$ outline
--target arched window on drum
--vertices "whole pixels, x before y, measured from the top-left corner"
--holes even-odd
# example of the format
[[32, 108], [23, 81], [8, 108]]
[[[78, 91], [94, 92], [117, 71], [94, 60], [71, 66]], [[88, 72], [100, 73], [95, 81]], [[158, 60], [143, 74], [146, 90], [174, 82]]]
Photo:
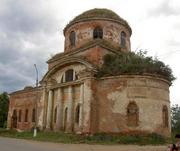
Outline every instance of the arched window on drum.
[[103, 32], [102, 28], [98, 26], [98, 27], [95, 28], [93, 32], [93, 39], [97, 39], [98, 38], [102, 39], [103, 37]]
[[75, 46], [76, 42], [76, 34], [73, 30], [70, 34], [69, 38], [70, 42], [71, 47], [72, 46]]
[[126, 34], [123, 30], [120, 35], [120, 39], [121, 39], [120, 43], [121, 47], [126, 47]]

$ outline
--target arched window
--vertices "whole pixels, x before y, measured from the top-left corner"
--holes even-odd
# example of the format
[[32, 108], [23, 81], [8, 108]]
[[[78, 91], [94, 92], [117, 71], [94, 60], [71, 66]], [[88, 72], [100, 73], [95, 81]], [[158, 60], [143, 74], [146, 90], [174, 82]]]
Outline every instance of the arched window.
[[80, 104], [78, 104], [76, 108], [75, 117], [75, 121], [78, 125], [79, 123], [80, 111]]
[[18, 121], [21, 122], [22, 111], [20, 110], [19, 109], [19, 114]]
[[163, 127], [167, 128], [169, 124], [168, 123], [168, 110], [167, 106], [163, 106], [162, 113], [163, 123]]
[[126, 33], [123, 31], [122, 31], [120, 36], [121, 38], [120, 37], [121, 41], [121, 46], [124, 47], [126, 46]]
[[72, 46], [75, 46], [76, 38], [76, 34], [73, 30], [70, 34], [69, 38], [70, 42], [71, 47]]
[[25, 112], [25, 122], [28, 122], [28, 109], [26, 109]]
[[35, 122], [36, 120], [36, 112], [34, 108], [32, 111], [32, 122]]
[[65, 74], [65, 80], [66, 82], [73, 81], [73, 75], [74, 71], [71, 69], [70, 69], [66, 71]]
[[139, 118], [139, 112], [138, 107], [135, 102], [130, 102], [127, 108], [127, 125], [130, 126], [138, 126]]
[[94, 39], [98, 38], [102, 39], [103, 37], [103, 32], [102, 28], [98, 27], [96, 27], [93, 32], [93, 37]]
[[57, 117], [57, 107], [56, 105], [54, 112], [54, 123], [56, 123]]

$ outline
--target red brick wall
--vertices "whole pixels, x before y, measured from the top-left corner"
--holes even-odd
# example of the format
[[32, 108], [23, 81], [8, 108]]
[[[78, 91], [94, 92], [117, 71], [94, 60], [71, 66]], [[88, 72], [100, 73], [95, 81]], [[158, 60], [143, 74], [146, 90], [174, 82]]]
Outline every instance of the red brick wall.
[[[41, 89], [42, 88], [37, 88], [39, 89], [24, 90], [13, 93], [10, 96], [10, 103], [8, 117], [9, 115], [8, 119], [11, 120], [12, 120], [13, 111], [16, 110], [17, 112], [17, 129], [24, 130], [29, 130], [33, 127], [35, 123], [33, 122], [32, 121], [32, 112], [33, 108], [36, 108], [36, 105], [37, 101], [40, 101], [40, 98], [42, 94]], [[28, 120], [29, 121], [25, 122], [25, 113], [27, 109], [28, 111]], [[19, 110], [21, 110], [21, 122], [19, 122]], [[11, 122], [9, 120], [8, 126], [10, 128], [12, 128]]]

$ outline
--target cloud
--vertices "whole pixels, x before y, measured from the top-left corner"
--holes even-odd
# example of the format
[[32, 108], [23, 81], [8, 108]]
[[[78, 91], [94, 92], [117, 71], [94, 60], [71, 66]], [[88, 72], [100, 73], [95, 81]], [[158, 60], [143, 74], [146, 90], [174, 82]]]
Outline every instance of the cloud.
[[47, 69], [46, 61], [50, 55], [56, 53], [61, 45], [58, 46], [58, 32], [57, 28], [59, 22], [57, 17], [50, 13], [51, 8], [45, 3], [42, 3], [42, 1], [38, 0], [33, 5], [31, 0], [6, 0], [8, 1], [2, 0], [0, 3], [0, 65], [0, 92], [5, 91], [11, 92], [22, 88], [27, 85], [35, 85], [35, 73], [34, 64], [36, 63], [39, 70], [39, 78], [41, 79], [45, 73]]
[[175, 16], [180, 15], [180, 9], [177, 7], [179, 7], [179, 3], [177, 2], [174, 1], [176, 0], [162, 0], [161, 3], [160, 3], [154, 8], [153, 8], [148, 12], [148, 16], [154, 17], [157, 16], [155, 17], [160, 16]]
[[44, 75], [47, 69], [46, 61], [51, 55], [63, 51], [64, 47], [64, 42], [63, 29], [69, 21], [82, 12], [94, 8], [108, 8], [114, 11], [129, 22], [132, 28], [133, 32], [131, 39], [132, 50], [139, 48], [146, 49], [148, 50], [148, 54], [153, 56], [157, 54], [160, 59], [171, 66], [175, 74], [178, 79], [174, 82], [174, 86], [171, 88], [172, 92], [170, 93], [172, 102], [178, 102], [180, 97], [179, 92], [180, 72], [177, 63], [180, 57], [179, 48], [180, 31], [179, 27], [180, 23], [179, 19], [180, 17], [180, 4], [179, 0], [147, 0], [149, 1], [139, 0], [134, 1], [130, 0], [114, 0], [113, 3], [108, 0], [101, 1], [93, 0], [78, 0], [74, 1], [70, 0], [34, 0], [36, 1], [28, 0], [0, 0], [0, 92], [5, 91], [11, 92], [23, 88], [27, 85], [35, 85], [35, 70], [33, 65], [36, 63], [39, 70], [39, 80]]

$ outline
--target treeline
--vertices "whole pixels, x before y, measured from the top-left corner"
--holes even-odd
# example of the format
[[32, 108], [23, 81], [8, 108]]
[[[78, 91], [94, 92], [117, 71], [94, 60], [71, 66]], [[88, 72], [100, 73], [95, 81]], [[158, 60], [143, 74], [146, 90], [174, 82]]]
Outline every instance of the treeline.
[[0, 94], [0, 127], [5, 128], [6, 128], [7, 124], [7, 118], [8, 112], [9, 100], [8, 93], [4, 92]]

